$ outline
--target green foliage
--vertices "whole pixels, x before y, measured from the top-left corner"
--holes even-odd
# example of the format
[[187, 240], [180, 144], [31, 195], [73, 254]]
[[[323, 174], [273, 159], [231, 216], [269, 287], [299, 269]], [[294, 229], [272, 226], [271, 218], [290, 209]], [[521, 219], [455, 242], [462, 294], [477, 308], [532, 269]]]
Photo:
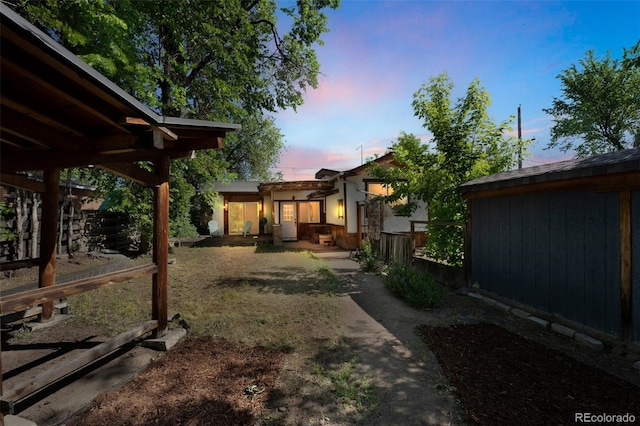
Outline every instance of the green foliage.
[[597, 58], [593, 50], [588, 51], [583, 59], [578, 61], [579, 66], [573, 64], [558, 75], [562, 85], [561, 97], [553, 99], [552, 107], [542, 110], [554, 117], [554, 125], [551, 130], [551, 140], [547, 148], [558, 148], [564, 152], [575, 150], [576, 155], [581, 157], [634, 147], [640, 147], [640, 65], [640, 41], [630, 49], [625, 49], [622, 60], [613, 59], [608, 51], [604, 58]]
[[[175, 236], [189, 236], [196, 230], [190, 223], [211, 207], [212, 194], [206, 185], [213, 180], [226, 180], [236, 178], [271, 179], [269, 168], [276, 164], [284, 145], [281, 133], [268, 113], [302, 104], [305, 90], [316, 87], [319, 68], [315, 48], [322, 44], [321, 35], [328, 30], [328, 21], [323, 9], [339, 7], [339, 0], [298, 0], [294, 6], [281, 8], [272, 0], [243, 1], [239, 0], [212, 1], [204, 0], [161, 1], [153, 0], [46, 0], [42, 1], [8, 0], [9, 4], [19, 13], [115, 82], [134, 97], [162, 115], [240, 123], [244, 130], [227, 136], [223, 150], [197, 152], [194, 159], [173, 161], [170, 183], [172, 204], [170, 215], [171, 233]], [[138, 221], [151, 206], [146, 190], [135, 189], [121, 180], [92, 171], [93, 183], [105, 194], [113, 190], [120, 192], [110, 198], [110, 209], [134, 212], [134, 224], [147, 225]], [[285, 23], [276, 21], [284, 15]]]
[[393, 265], [387, 270], [387, 274], [383, 279], [385, 286], [395, 295], [406, 301], [409, 305], [418, 309], [426, 309], [436, 307], [440, 305], [443, 294], [443, 290], [433, 279], [429, 274], [420, 272], [410, 267], [398, 265]]
[[0, 219], [3, 223], [3, 225], [0, 229], [0, 242], [13, 241], [16, 237], [12, 230], [4, 226], [6, 224], [7, 220], [11, 218], [14, 214], [14, 209], [7, 204], [9, 203], [2, 201], [4, 202], [0, 202]]
[[[466, 204], [457, 191], [459, 185], [475, 178], [509, 169], [515, 164], [519, 148], [514, 140], [504, 136], [513, 118], [497, 124], [488, 116], [487, 109], [490, 104], [490, 96], [477, 79], [470, 84], [464, 97], [452, 102], [451, 93], [454, 86], [445, 73], [432, 78], [414, 94], [413, 107], [416, 115], [424, 121], [424, 125], [434, 137], [429, 145], [422, 144], [415, 135], [403, 133], [390, 148], [399, 167], [386, 168], [373, 164], [370, 169], [372, 175], [382, 180], [393, 188], [393, 193], [386, 201], [393, 201], [407, 196], [410, 201], [404, 208], [406, 214], [411, 214], [418, 206], [417, 201], [427, 202], [430, 221], [453, 222], [463, 222], [466, 218]], [[463, 234], [458, 227], [433, 227], [429, 226], [426, 251], [429, 256], [459, 267], [463, 260]]]
[[371, 413], [375, 411], [378, 402], [374, 394], [375, 388], [369, 376], [359, 377], [354, 373], [354, 369], [359, 361], [356, 357], [352, 358], [340, 364], [337, 369], [329, 369], [317, 364], [315, 368], [315, 374], [328, 380], [333, 387], [333, 392], [340, 402], [341, 401], [346, 405], [351, 405], [360, 413]]
[[367, 272], [373, 272], [377, 271], [379, 265], [379, 261], [378, 257], [374, 251], [372, 245], [368, 241], [364, 241], [363, 248], [358, 259], [359, 264], [362, 271]]

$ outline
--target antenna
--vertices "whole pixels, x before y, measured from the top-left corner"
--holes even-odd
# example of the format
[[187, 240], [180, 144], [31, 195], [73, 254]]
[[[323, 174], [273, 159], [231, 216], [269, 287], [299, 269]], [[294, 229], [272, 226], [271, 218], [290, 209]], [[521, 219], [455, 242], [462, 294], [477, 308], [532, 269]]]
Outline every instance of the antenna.
[[361, 165], [364, 164], [363, 157], [363, 144], [360, 144], [356, 149], [356, 150], [360, 149], [361, 157]]
[[518, 169], [522, 169], [522, 142], [521, 121], [521, 106], [519, 105], [517, 110], [518, 130]]

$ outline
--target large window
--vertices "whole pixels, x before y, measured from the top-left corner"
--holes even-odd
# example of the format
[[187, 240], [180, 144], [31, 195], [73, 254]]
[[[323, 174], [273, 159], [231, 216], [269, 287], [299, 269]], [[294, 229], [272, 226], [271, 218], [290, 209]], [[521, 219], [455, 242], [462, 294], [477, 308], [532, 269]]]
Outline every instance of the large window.
[[242, 234], [248, 221], [252, 222], [249, 232], [251, 234], [258, 234], [259, 206], [259, 202], [231, 202], [228, 204], [229, 214], [228, 220], [229, 228], [229, 234], [234, 235]]
[[320, 201], [310, 201], [308, 202], [303, 202], [299, 203], [299, 221], [302, 223], [320, 223]]
[[[389, 196], [393, 194], [393, 188], [383, 183], [375, 182], [366, 182], [366, 191], [369, 197], [375, 197], [376, 195], [383, 196]], [[407, 197], [403, 197], [388, 204], [395, 212], [395, 207], [406, 205], [408, 201]]]

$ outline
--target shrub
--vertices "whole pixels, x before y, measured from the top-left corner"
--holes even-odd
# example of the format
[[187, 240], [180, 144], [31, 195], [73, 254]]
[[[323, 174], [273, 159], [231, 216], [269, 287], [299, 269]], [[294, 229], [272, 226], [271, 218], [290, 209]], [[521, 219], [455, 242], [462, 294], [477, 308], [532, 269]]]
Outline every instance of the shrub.
[[370, 272], [377, 271], [379, 262], [371, 244], [366, 241], [363, 246], [363, 250], [360, 254], [358, 261], [360, 265], [361, 270], [366, 272]]
[[383, 279], [385, 286], [395, 295], [405, 300], [411, 306], [420, 309], [432, 308], [439, 306], [443, 295], [443, 291], [439, 285], [435, 282], [430, 274], [419, 272], [412, 268], [399, 265], [393, 265], [387, 270], [387, 274]]

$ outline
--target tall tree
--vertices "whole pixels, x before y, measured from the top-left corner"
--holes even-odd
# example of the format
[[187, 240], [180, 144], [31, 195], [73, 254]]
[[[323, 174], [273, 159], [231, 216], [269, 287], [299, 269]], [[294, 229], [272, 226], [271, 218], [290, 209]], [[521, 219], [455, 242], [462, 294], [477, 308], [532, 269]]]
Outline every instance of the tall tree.
[[[270, 165], [277, 163], [283, 145], [282, 136], [266, 113], [302, 105], [304, 90], [317, 87], [319, 67], [314, 48], [322, 43], [320, 36], [328, 30], [328, 19], [322, 10], [339, 7], [339, 0], [298, 0], [294, 6], [278, 8], [275, 0], [227, 0], [223, 1], [191, 0], [171, 1], [139, 0], [8, 0], [17, 11], [141, 101], [163, 115], [232, 122], [242, 124], [245, 129], [227, 138], [223, 152], [198, 152], [196, 159], [173, 161], [170, 184], [175, 208], [170, 211], [171, 233], [192, 234], [195, 228], [188, 226], [188, 209], [178, 208], [177, 204], [189, 205], [205, 182], [238, 177], [268, 178]], [[96, 182], [107, 185], [122, 185], [111, 199], [112, 209], [121, 210], [136, 206], [134, 210], [147, 211], [139, 203], [150, 198], [144, 191], [115, 178], [99, 177]], [[135, 224], [146, 225], [144, 219]]]
[[[422, 119], [425, 127], [433, 135], [430, 145], [423, 145], [418, 138], [410, 134], [402, 134], [390, 148], [399, 167], [386, 169], [373, 165], [372, 174], [382, 179], [394, 189], [387, 201], [394, 201], [406, 196], [411, 200], [404, 208], [408, 214], [418, 208], [417, 199], [427, 203], [430, 220], [444, 222], [463, 222], [466, 217], [466, 205], [456, 188], [464, 182], [486, 175], [509, 169], [515, 165], [518, 149], [512, 138], [504, 137], [513, 117], [497, 124], [488, 116], [487, 109], [490, 104], [490, 96], [477, 79], [468, 86], [465, 96], [454, 101], [450, 97], [454, 86], [445, 73], [432, 78], [414, 94], [413, 105], [415, 115]], [[427, 253], [434, 258], [459, 266], [463, 258], [463, 233], [460, 227], [451, 226], [441, 227], [433, 226], [428, 228], [428, 240]]]
[[552, 107], [542, 110], [554, 117], [554, 124], [551, 130], [551, 140], [547, 148], [558, 148], [564, 152], [574, 150], [577, 156], [586, 156], [634, 147], [640, 147], [640, 89], [639, 42], [635, 46], [624, 51], [623, 60], [613, 59], [608, 51], [604, 58], [597, 58], [593, 50], [588, 51], [583, 59], [578, 61], [579, 66], [573, 64], [558, 75], [562, 85], [562, 96], [553, 100]]

